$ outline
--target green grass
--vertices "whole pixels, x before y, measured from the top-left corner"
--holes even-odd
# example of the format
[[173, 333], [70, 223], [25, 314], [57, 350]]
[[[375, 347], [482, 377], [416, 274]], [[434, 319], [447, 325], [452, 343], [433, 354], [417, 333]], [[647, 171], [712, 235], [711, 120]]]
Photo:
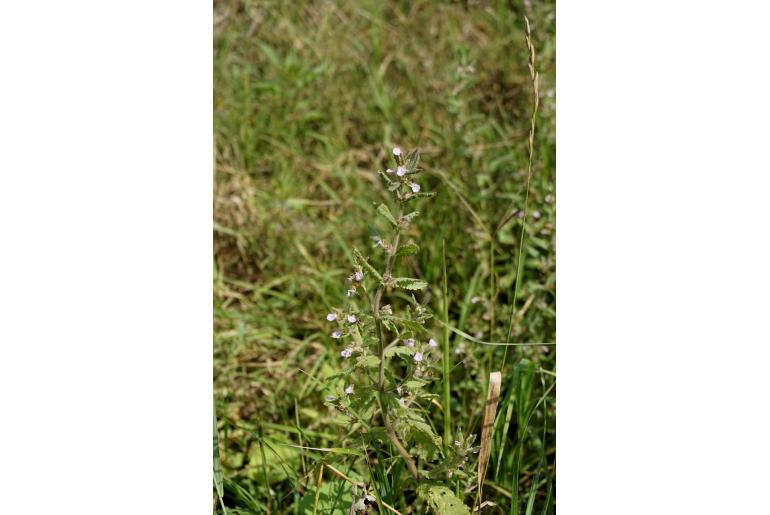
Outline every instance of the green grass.
[[[215, 2], [215, 138], [216, 142], [214, 264], [214, 383], [225, 505], [230, 513], [310, 513], [318, 499], [317, 513], [348, 513], [350, 484], [334, 470], [352, 479], [369, 481], [374, 494], [403, 513], [417, 501], [404, 494], [405, 468], [384, 469], [380, 459], [360, 460], [343, 450], [323, 451], [290, 447], [342, 448], [362, 454], [361, 443], [345, 439], [346, 429], [323, 404], [322, 379], [337, 370], [338, 350], [328, 339], [324, 314], [343, 296], [353, 248], [367, 243], [367, 221], [386, 194], [376, 172], [388, 165], [391, 145], [421, 149], [425, 190], [439, 192], [435, 200], [422, 203], [414, 231], [421, 251], [408, 261], [410, 275], [430, 283], [423, 297], [441, 320], [447, 298], [449, 325], [485, 341], [506, 341], [510, 321], [513, 342], [555, 342], [555, 4], [551, 2], [371, 2], [353, 2]], [[506, 513], [553, 513], [555, 509], [555, 375], [555, 347], [508, 347], [498, 417], [484, 497]], [[442, 408], [452, 407], [448, 418], [435, 406], [428, 416], [441, 435], [448, 420], [451, 432], [479, 433], [489, 373], [502, 367], [507, 348], [478, 345], [452, 332], [448, 343], [451, 353], [450, 397], [447, 402], [441, 381], [434, 386]], [[497, 232], [499, 223], [525, 204], [532, 91], [523, 16], [529, 17], [541, 83], [523, 249], [521, 219], [514, 216]], [[320, 489], [316, 486], [322, 462], [326, 464]], [[446, 252], [446, 293], [442, 260], [443, 244]], [[433, 333], [440, 338], [446, 330], [437, 322]], [[515, 314], [510, 320], [514, 288], [517, 297]], [[373, 457], [388, 450], [367, 449]], [[474, 493], [463, 497], [470, 506]]]

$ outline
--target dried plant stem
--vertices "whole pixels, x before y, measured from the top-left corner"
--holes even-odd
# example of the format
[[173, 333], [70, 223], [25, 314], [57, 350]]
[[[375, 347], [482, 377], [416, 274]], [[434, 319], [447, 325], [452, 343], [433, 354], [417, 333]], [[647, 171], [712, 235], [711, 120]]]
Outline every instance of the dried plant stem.
[[481, 502], [482, 498], [482, 491], [490, 457], [495, 418], [500, 395], [501, 383], [501, 373], [498, 371], [490, 373], [489, 380], [488, 391], [481, 437], [481, 446], [478, 465], [478, 480], [477, 503]]
[[[385, 354], [386, 343], [380, 317], [380, 306], [385, 287], [382, 283], [376, 291], [372, 309], [372, 314], [375, 320], [378, 339], [379, 367], [377, 391], [378, 400], [387, 434], [391, 442], [396, 448], [401, 456], [406, 460], [407, 466], [412, 476], [416, 479], [419, 477], [415, 462], [399, 439], [388, 417], [387, 406], [383, 399], [385, 380], [384, 372]], [[391, 277], [393, 264], [395, 260], [395, 252], [398, 248], [400, 237], [400, 228], [396, 228], [393, 246], [393, 251], [388, 255], [385, 272], [383, 278]], [[398, 221], [403, 215], [403, 207], [400, 203], [399, 208]]]

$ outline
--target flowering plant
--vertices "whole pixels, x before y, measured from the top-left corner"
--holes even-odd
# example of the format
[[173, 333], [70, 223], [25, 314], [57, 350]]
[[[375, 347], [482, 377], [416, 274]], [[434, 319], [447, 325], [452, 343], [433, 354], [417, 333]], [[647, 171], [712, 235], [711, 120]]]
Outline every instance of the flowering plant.
[[330, 310], [325, 319], [333, 325], [328, 334], [338, 343], [345, 368], [328, 379], [326, 403], [346, 417], [352, 431], [375, 449], [390, 446], [396, 451], [386, 459], [388, 470], [400, 464], [406, 466], [419, 495], [437, 510], [434, 500], [451, 498], [462, 514], [468, 511], [447, 487], [439, 486], [444, 480], [473, 480], [465, 470], [469, 454], [478, 450], [472, 446], [474, 437], [463, 437], [461, 433], [454, 441], [442, 441], [436, 433], [427, 408], [431, 405], [442, 406], [428, 389], [430, 383], [441, 376], [442, 351], [427, 326], [432, 316], [430, 310], [416, 299], [415, 293], [426, 289], [428, 284], [422, 279], [395, 275], [398, 262], [417, 252], [420, 246], [409, 237], [411, 226], [420, 211], [408, 211], [408, 206], [418, 199], [433, 197], [436, 193], [423, 191], [416, 178], [421, 171], [417, 150], [405, 154], [397, 147], [392, 150], [397, 168], [378, 172], [395, 201], [396, 215], [386, 203], [378, 204], [377, 211], [388, 231], [371, 230], [372, 248], [384, 263], [381, 273], [357, 247], [353, 249], [354, 267], [347, 281], [348, 287], [343, 306]]

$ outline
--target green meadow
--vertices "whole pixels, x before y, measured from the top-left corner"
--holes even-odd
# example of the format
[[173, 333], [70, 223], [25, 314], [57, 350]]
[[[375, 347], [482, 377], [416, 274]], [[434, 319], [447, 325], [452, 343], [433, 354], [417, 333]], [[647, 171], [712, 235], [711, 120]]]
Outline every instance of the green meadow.
[[[363, 483], [378, 499], [369, 513], [429, 513], [437, 509], [415, 494], [405, 467], [397, 464], [398, 454], [386, 445], [374, 450], [353, 435], [343, 416], [325, 403], [327, 379], [343, 368], [340, 345], [330, 335], [326, 314], [345, 299], [355, 246], [378, 262], [371, 235], [381, 225], [376, 206], [389, 197], [378, 171], [394, 167], [391, 148], [419, 149], [422, 191], [437, 192], [435, 197], [414, 202], [419, 214], [407, 231], [420, 250], [399, 262], [402, 273], [429, 283], [425, 290], [410, 292], [434, 314], [427, 327], [442, 346], [448, 341], [450, 370], [426, 387], [437, 399], [422, 404], [422, 414], [440, 436], [447, 420], [453, 434], [475, 435], [480, 443], [490, 372], [501, 371], [502, 380], [483, 495], [481, 513], [555, 513], [556, 400], [555, 105], [555, 1], [214, 1], [214, 323], [215, 481], [213, 511], [233, 513], [348, 513]], [[446, 477], [442, 484], [470, 508], [478, 503], [476, 488], [466, 488], [459, 477]], [[531, 118], [535, 104], [525, 17], [530, 21], [538, 101], [530, 149]], [[464, 471], [475, 475], [480, 454], [473, 454]], [[419, 468], [429, 474], [432, 464], [418, 458]], [[388, 291], [385, 296], [397, 303], [400, 293]], [[448, 407], [443, 390], [448, 383]]]

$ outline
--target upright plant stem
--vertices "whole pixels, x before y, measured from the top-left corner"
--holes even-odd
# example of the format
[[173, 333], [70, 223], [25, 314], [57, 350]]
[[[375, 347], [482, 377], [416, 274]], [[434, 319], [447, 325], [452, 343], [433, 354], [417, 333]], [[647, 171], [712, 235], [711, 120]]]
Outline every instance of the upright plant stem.
[[[380, 306], [385, 286], [381, 283], [375, 294], [374, 302], [372, 308], [372, 314], [374, 318], [377, 331], [378, 341], [379, 367], [377, 391], [377, 399], [379, 404], [387, 434], [391, 442], [396, 448], [401, 456], [405, 459], [408, 468], [412, 476], [418, 480], [418, 472], [414, 461], [398, 437], [388, 417], [387, 405], [384, 401], [383, 397], [385, 385], [384, 366], [385, 358], [384, 354], [386, 345], [382, 324], [380, 317]], [[388, 255], [385, 272], [382, 277], [387, 279], [391, 274], [396, 252], [400, 241], [400, 227], [397, 227], [394, 238], [393, 251]], [[403, 207], [400, 202], [399, 207], [398, 221], [403, 215]]]
[[[525, 245], [525, 232], [528, 210], [528, 202], [532, 173], [532, 166], [534, 147], [534, 140], [536, 119], [539, 103], [538, 74], [535, 69], [535, 50], [532, 44], [530, 27], [528, 19], [525, 16], [526, 28], [526, 40], [529, 53], [529, 67], [531, 79], [533, 86], [533, 107], [530, 122], [530, 129], [528, 141], [528, 168], [526, 189], [521, 230], [514, 289], [506, 339], [506, 344], [510, 341], [519, 286], [522, 281], [523, 269], [523, 249]], [[506, 346], [503, 362], [503, 368], [507, 357], [507, 348]]]
[[450, 362], [449, 341], [448, 306], [449, 304], [447, 282], [447, 272], [445, 254], [445, 240], [442, 240], [442, 256], [443, 278], [443, 311], [444, 327], [443, 350], [443, 390], [444, 404], [443, 408], [444, 418], [444, 440], [445, 448], [451, 445], [452, 440], [451, 429], [451, 401]]

